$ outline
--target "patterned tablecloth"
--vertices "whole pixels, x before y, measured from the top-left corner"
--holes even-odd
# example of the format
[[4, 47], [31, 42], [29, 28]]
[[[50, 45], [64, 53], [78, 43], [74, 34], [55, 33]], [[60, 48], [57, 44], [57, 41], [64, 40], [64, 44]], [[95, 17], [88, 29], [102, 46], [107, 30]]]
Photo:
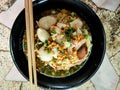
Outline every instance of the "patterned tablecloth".
[[[106, 33], [106, 37], [107, 41], [106, 46], [107, 48], [106, 53], [113, 68], [114, 68], [115, 72], [111, 72], [111, 74], [113, 78], [116, 73], [120, 78], [120, 5], [115, 11], [111, 11], [106, 9], [99, 8], [90, 0], [81, 0], [83, 1], [87, 4], [94, 10], [101, 20], [103, 24]], [[9, 22], [10, 18], [11, 20], [13, 19], [9, 16], [11, 12], [8, 12], [10, 13], [6, 16], [5, 16], [1, 18], [6, 18], [1, 22], [0, 23], [0, 73], [0, 90], [29, 90], [29, 82], [15, 81], [9, 81], [5, 80], [6, 75], [7, 75], [13, 66], [13, 62], [10, 54], [9, 47], [9, 39], [11, 28], [12, 25]], [[101, 82], [103, 77], [105, 76], [101, 75], [101, 79], [100, 80], [97, 80], [96, 78], [92, 78], [92, 81], [90, 80], [85, 83], [82, 85], [78, 87], [71, 89], [74, 90], [109, 90], [104, 88], [103, 88], [99, 82], [101, 80]], [[13, 4], [15, 0], [0, 0], [0, 14], [4, 13], [3, 11], [7, 10]], [[117, 80], [119, 80], [119, 82], [115, 81], [118, 83], [116, 89], [114, 90], [120, 90], [120, 81], [118, 77]], [[100, 70], [103, 72], [102, 68], [104, 68], [106, 64], [104, 64]], [[111, 87], [111, 84], [103, 83]], [[115, 84], [114, 82], [112, 86], [116, 85]], [[39, 88], [39, 90], [42, 90], [42, 88]], [[7, 20], [8, 17], [8, 22]], [[96, 73], [99, 74], [101, 73]], [[106, 72], [105, 70], [104, 72]], [[96, 77], [98, 78], [100, 77]], [[106, 78], [105, 80], [107, 80]], [[17, 13], [17, 10], [16, 11]], [[109, 77], [109, 74], [108, 75]]]

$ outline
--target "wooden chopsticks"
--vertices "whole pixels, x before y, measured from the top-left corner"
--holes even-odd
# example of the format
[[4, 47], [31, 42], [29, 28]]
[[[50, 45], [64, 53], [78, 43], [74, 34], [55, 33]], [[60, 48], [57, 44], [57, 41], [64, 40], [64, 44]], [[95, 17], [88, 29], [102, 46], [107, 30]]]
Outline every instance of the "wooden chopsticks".
[[34, 75], [34, 82], [35, 86], [34, 84], [34, 90], [37, 90], [37, 81], [36, 66], [35, 56], [34, 49], [34, 30], [33, 15], [33, 11], [32, 0], [25, 0], [25, 11], [26, 25], [26, 29], [27, 43], [28, 57], [28, 64], [29, 74], [30, 86], [30, 90], [32, 90], [33, 77]]

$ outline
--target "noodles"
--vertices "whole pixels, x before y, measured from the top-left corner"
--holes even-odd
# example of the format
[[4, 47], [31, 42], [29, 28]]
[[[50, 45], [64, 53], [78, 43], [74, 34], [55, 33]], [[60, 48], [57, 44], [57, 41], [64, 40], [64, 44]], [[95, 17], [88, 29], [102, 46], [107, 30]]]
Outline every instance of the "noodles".
[[91, 51], [92, 44], [91, 41], [92, 40], [91, 35], [89, 31], [89, 28], [85, 22], [85, 21], [78, 17], [78, 15], [74, 12], [64, 9], [54, 10], [52, 10], [54, 9], [43, 12], [41, 15], [43, 16], [36, 21], [37, 22], [36, 27], [37, 27], [35, 33], [35, 47], [36, 59], [37, 65], [36, 63], [37, 69], [37, 71], [43, 74], [50, 76], [58, 77], [62, 77], [70, 75], [73, 73], [74, 73], [82, 67], [84, 63], [87, 59]]

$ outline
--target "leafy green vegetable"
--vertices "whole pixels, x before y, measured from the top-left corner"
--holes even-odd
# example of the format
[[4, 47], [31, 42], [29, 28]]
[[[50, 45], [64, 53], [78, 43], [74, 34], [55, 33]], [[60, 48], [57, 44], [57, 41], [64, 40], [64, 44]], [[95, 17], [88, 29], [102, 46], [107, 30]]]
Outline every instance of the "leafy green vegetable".
[[48, 47], [49, 44], [47, 40], [45, 40], [44, 44], [45, 50], [49, 53], [51, 53], [51, 51]]
[[48, 46], [48, 42], [49, 41], [45, 40], [44, 45], [47, 46]]
[[41, 47], [45, 44], [43, 42], [39, 42], [37, 45], [40, 47]]
[[66, 38], [67, 36], [67, 41], [70, 42], [71, 42], [71, 38], [73, 37], [73, 32], [76, 31], [75, 29], [69, 26], [69, 27], [65, 32]]
[[64, 45], [64, 43], [65, 42], [61, 41], [61, 44]]
[[62, 53], [65, 53], [65, 50], [61, 50]]
[[83, 36], [87, 39], [89, 36], [90, 35], [86, 34]]
[[59, 51], [59, 47], [57, 47], [58, 52]]
[[60, 76], [61, 75], [61, 71], [57, 71], [55, 74], [56, 76]]
[[69, 37], [67, 37], [67, 41], [70, 42], [71, 42], [71, 38]]
[[49, 33], [53, 34], [51, 35], [56, 34], [56, 30], [51, 30], [51, 32]]
[[70, 56], [66, 55], [66, 59], [68, 59], [68, 57]]
[[70, 22], [71, 22], [75, 21], [71, 19]]

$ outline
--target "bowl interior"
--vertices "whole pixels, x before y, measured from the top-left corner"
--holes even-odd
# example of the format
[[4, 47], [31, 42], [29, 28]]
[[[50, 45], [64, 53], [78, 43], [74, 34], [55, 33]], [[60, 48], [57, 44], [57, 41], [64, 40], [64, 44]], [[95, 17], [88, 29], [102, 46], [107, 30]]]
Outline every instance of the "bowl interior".
[[[68, 88], [79, 85], [83, 83], [88, 80], [91, 76], [93, 76], [98, 69], [102, 62], [105, 52], [105, 42], [106, 44], [105, 37], [105, 33], [102, 25], [99, 19], [92, 9], [82, 2], [77, 0], [38, 0], [34, 2], [34, 17], [42, 17], [38, 15], [44, 11], [50, 9], [59, 8], [63, 8], [76, 12], [79, 16], [85, 20], [89, 27], [91, 32], [92, 38], [92, 43], [93, 45], [91, 53], [88, 60], [82, 69], [81, 69], [74, 74], [73, 75], [61, 78], [55, 78], [46, 76], [39, 73], [37, 73], [38, 83], [38, 85], [44, 87], [48, 88], [52, 88], [63, 89]], [[21, 73], [26, 79], [29, 79], [28, 70], [28, 63], [26, 59], [26, 57], [23, 50], [23, 37], [25, 30], [25, 11], [23, 10], [19, 15], [16, 20], [14, 24], [11, 32], [10, 41], [10, 49], [14, 62], [18, 69]]]

